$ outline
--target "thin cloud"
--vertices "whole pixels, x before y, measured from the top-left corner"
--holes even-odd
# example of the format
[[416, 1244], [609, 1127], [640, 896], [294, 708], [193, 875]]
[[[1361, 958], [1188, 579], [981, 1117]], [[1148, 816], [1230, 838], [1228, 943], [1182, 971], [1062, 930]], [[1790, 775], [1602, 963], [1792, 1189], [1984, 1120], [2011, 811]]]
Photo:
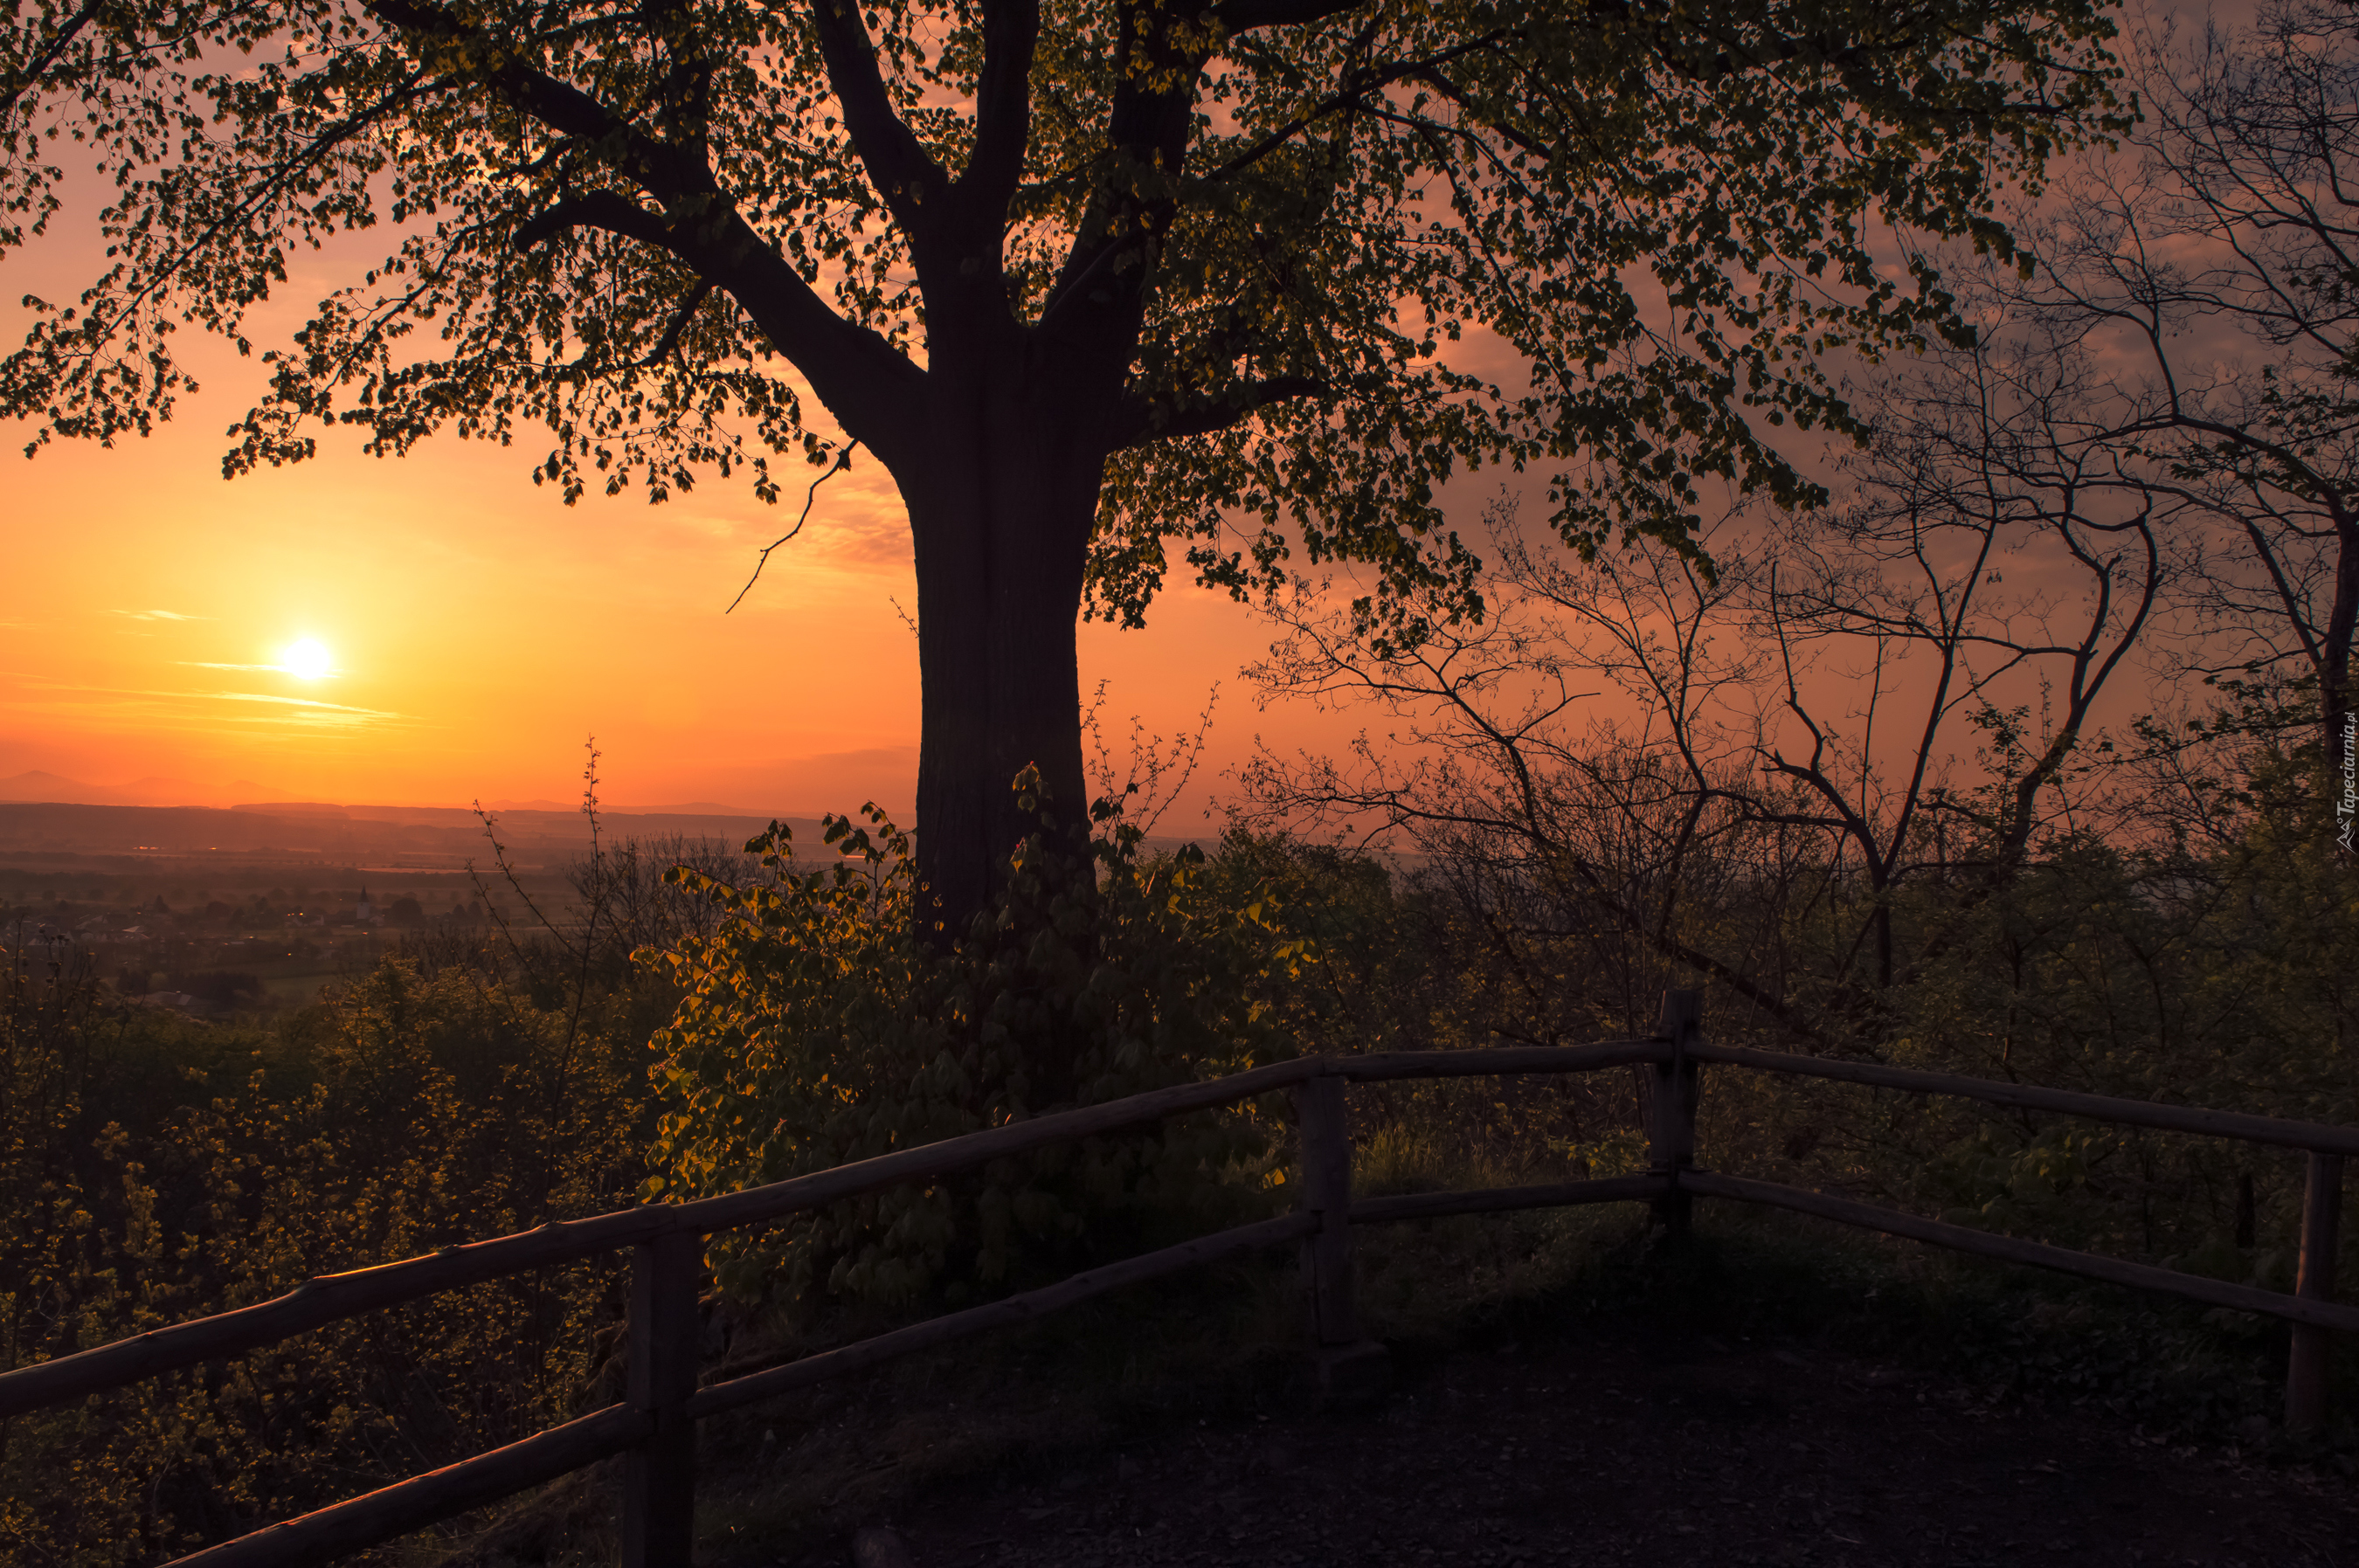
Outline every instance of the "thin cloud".
[[113, 613], [136, 620], [156, 622], [190, 622], [212, 619], [209, 617], [199, 616], [162, 610], [148, 610], [143, 611], [119, 610]]
[[281, 695], [225, 690], [199, 692], [96, 687], [38, 681], [27, 684], [49, 691], [114, 700], [106, 704], [31, 704], [21, 702], [1, 705], [16, 710], [73, 711], [104, 706], [125, 717], [127, 711], [143, 712], [157, 718], [187, 719], [189, 704], [234, 703], [291, 711], [216, 713], [206, 722], [349, 729], [408, 725], [416, 721], [397, 712]]
[[[292, 674], [284, 665], [269, 664], [245, 664], [187, 661], [175, 661], [183, 666], [223, 671]], [[336, 678], [338, 672], [326, 671], [318, 676], [304, 678]]]
[[[390, 719], [404, 717], [398, 713], [286, 696], [222, 691], [210, 693], [183, 694], [219, 699], [283, 705], [316, 709], [323, 709], [371, 718]], [[159, 693], [149, 693], [144, 695], [174, 695]]]

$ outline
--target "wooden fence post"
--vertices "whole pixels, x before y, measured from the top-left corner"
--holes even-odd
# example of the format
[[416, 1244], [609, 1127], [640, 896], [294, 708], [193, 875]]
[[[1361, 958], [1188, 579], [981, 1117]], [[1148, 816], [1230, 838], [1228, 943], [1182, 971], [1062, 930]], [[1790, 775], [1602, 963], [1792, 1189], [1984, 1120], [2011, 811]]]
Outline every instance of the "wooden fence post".
[[1647, 1129], [1650, 1172], [1671, 1179], [1673, 1190], [1655, 1205], [1655, 1214], [1671, 1234], [1683, 1236], [1689, 1228], [1693, 1195], [1677, 1185], [1680, 1173], [1693, 1166], [1696, 1117], [1700, 1093], [1698, 1065], [1686, 1053], [1700, 1038], [1702, 993], [1699, 989], [1669, 989], [1663, 993], [1660, 1019], [1655, 1037], [1672, 1045], [1669, 1060], [1652, 1065], [1647, 1108]]
[[[2323, 1301], [2333, 1298], [2343, 1163], [2343, 1157], [2311, 1152], [2307, 1156], [2296, 1295]], [[2326, 1416], [2328, 1376], [2332, 1361], [2332, 1330], [2297, 1323], [2292, 1327], [2286, 1396], [2285, 1424], [2289, 1434], [2312, 1436], [2322, 1429]]]
[[1349, 1212], [1351, 1157], [1343, 1078], [1322, 1076], [1307, 1080], [1296, 1092], [1304, 1184], [1299, 1203], [1301, 1209], [1321, 1216], [1321, 1228], [1303, 1242], [1304, 1287], [1313, 1344], [1322, 1347], [1352, 1344], [1360, 1338], [1353, 1292]]
[[1389, 1384], [1389, 1360], [1383, 1347], [1363, 1336], [1354, 1299], [1351, 1228], [1351, 1152], [1343, 1078], [1323, 1074], [1307, 1080], [1295, 1089], [1303, 1181], [1298, 1206], [1321, 1217], [1321, 1228], [1303, 1241], [1302, 1267], [1311, 1357], [1321, 1400], [1352, 1402], [1380, 1395]]
[[701, 1346], [697, 1303], [702, 1267], [702, 1237], [682, 1230], [635, 1248], [627, 1336], [627, 1403], [654, 1416], [654, 1431], [645, 1443], [624, 1455], [623, 1568], [689, 1568], [693, 1557], [696, 1430], [685, 1406], [696, 1390]]

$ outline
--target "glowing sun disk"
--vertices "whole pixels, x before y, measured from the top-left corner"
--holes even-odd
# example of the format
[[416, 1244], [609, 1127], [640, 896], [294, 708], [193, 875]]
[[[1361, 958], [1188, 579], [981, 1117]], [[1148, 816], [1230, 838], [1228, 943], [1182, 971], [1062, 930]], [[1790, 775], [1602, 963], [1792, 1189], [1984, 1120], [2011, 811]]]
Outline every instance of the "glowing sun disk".
[[332, 659], [329, 650], [317, 640], [307, 638], [294, 643], [284, 651], [281, 666], [286, 672], [301, 678], [315, 679], [327, 676], [332, 667]]

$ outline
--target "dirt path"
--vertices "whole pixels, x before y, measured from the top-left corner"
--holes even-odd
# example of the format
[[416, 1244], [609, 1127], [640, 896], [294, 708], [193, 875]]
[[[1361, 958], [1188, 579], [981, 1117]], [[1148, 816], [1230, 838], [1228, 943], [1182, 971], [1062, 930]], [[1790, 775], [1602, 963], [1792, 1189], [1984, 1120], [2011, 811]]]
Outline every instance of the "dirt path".
[[2170, 1450], [2105, 1417], [1988, 1413], [1955, 1389], [1866, 1360], [1705, 1341], [1690, 1357], [1665, 1361], [1627, 1342], [1462, 1354], [1403, 1374], [1395, 1396], [1370, 1412], [1201, 1422], [1105, 1451], [1046, 1486], [977, 1479], [928, 1490], [885, 1519], [904, 1536], [917, 1568], [1025, 1568], [1053, 1563], [1259, 1568], [1312, 1564], [1378, 1565], [1677, 1563], [1872, 1565], [2153, 1564], [2359, 1564], [2359, 1488], [2345, 1477], [2215, 1451]]

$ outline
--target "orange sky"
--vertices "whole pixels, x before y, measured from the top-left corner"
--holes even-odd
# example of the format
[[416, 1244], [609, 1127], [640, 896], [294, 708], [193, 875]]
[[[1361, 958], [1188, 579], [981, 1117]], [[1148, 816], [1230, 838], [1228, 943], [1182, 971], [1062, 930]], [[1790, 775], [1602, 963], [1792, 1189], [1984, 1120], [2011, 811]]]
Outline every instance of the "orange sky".
[[[437, 438], [405, 460], [369, 459], [351, 431], [322, 431], [318, 460], [227, 482], [219, 475], [224, 428], [248, 407], [263, 368], [190, 330], [179, 345], [207, 384], [157, 437], [108, 449], [60, 441], [31, 461], [1, 450], [9, 570], [0, 579], [0, 779], [35, 769], [107, 787], [154, 780], [140, 798], [186, 805], [299, 799], [432, 805], [578, 798], [583, 737], [598, 736], [605, 803], [619, 810], [700, 801], [799, 816], [877, 800], [908, 821], [914, 795], [919, 704], [915, 640], [896, 606], [915, 611], [908, 535], [888, 476], [871, 460], [826, 485], [804, 535], [779, 552], [741, 608], [724, 617], [759, 548], [791, 523], [809, 473], [789, 477], [786, 504], [765, 508], [737, 481], [717, 481], [663, 506], [592, 495], [571, 509], [528, 475], [535, 452]], [[1339, 751], [1379, 713], [1256, 707], [1238, 668], [1266, 651], [1268, 626], [1177, 574], [1143, 633], [1091, 625], [1081, 633], [1083, 693], [1103, 680], [1117, 757], [1126, 752], [1129, 715], [1165, 735], [1191, 728], [1215, 682], [1223, 688], [1203, 770], [1161, 831], [1193, 832], [1259, 738], [1278, 750]], [[20, 341], [25, 292], [69, 301], [94, 270], [90, 205], [76, 201], [32, 249], [0, 262], [0, 340]], [[359, 236], [299, 264], [251, 329], [258, 343], [283, 343], [314, 301], [383, 254], [382, 236]], [[336, 671], [310, 681], [276, 668], [304, 637], [326, 644]], [[1462, 483], [1462, 529], [1473, 538], [1495, 474]]]
[[[830, 481], [802, 537], [778, 553], [741, 608], [723, 616], [764, 545], [790, 524], [809, 475], [789, 480], [790, 502], [766, 508], [737, 481], [716, 481], [667, 505], [592, 496], [571, 507], [531, 481], [527, 453], [440, 437], [404, 460], [369, 459], [351, 432], [322, 431], [320, 460], [228, 482], [219, 475], [223, 429], [247, 408], [263, 368], [190, 330], [179, 341], [206, 384], [156, 437], [105, 449], [60, 441], [31, 460], [4, 452], [9, 569], [0, 582], [0, 778], [36, 769], [104, 786], [168, 779], [144, 795], [201, 805], [269, 798], [460, 805], [475, 798], [577, 799], [583, 737], [599, 737], [606, 802], [619, 809], [700, 800], [787, 813], [853, 808], [872, 796], [907, 818], [913, 797], [919, 708], [915, 640], [894, 604], [915, 611], [908, 533], [889, 478], [872, 461]], [[1265, 649], [1269, 633], [1228, 600], [1185, 587], [1168, 595], [1145, 633], [1091, 626], [1082, 633], [1083, 692], [1108, 682], [1104, 711], [1125, 736], [1132, 713], [1166, 735], [1192, 726], [1214, 682], [1223, 687], [1205, 769], [1180, 815], [1195, 820], [1261, 730], [1283, 746], [1343, 740], [1357, 724], [1256, 713], [1237, 670]], [[88, 211], [70, 209], [47, 240], [0, 264], [0, 338], [21, 340], [23, 293], [71, 300], [90, 273]], [[375, 236], [298, 271], [257, 322], [257, 342], [282, 341], [308, 306], [384, 243]], [[289, 644], [308, 636], [332, 650], [336, 674], [307, 681], [276, 669]]]
[[[8, 569], [0, 594], [0, 776], [38, 768], [106, 785], [156, 776], [186, 781], [190, 801], [304, 798], [424, 803], [576, 795], [583, 736], [598, 735], [607, 798], [619, 807], [703, 799], [793, 812], [853, 806], [870, 795], [904, 812], [913, 795], [919, 706], [915, 640], [893, 605], [916, 608], [908, 534], [887, 476], [868, 463], [826, 486], [811, 524], [733, 615], [721, 613], [783, 517], [729, 485], [713, 485], [666, 505], [592, 497], [571, 508], [530, 481], [521, 452], [441, 438], [403, 460], [365, 458], [352, 437], [327, 432], [320, 460], [230, 482], [219, 477], [220, 431], [245, 406], [223, 375], [158, 437], [109, 449], [60, 443], [31, 461], [7, 455]], [[1267, 633], [1226, 600], [1191, 589], [1171, 593], [1144, 633], [1083, 630], [1083, 689], [1108, 679], [1107, 714], [1167, 730], [1191, 722], [1213, 681], [1225, 683], [1214, 739], [1224, 763], [1248, 747], [1257, 722], [1236, 671], [1265, 646]], [[310, 681], [270, 668], [304, 636], [332, 650], [337, 674]]]
[[[828, 483], [804, 535], [782, 550], [734, 614], [723, 614], [764, 545], [791, 523], [806, 476], [781, 508], [764, 507], [735, 483], [715, 482], [664, 505], [592, 495], [572, 508], [530, 480], [527, 452], [440, 437], [404, 460], [369, 459], [350, 432], [322, 431], [318, 460], [230, 481], [219, 476], [223, 427], [245, 410], [261, 367], [191, 341], [209, 384], [156, 437], [110, 449], [60, 441], [29, 461], [5, 451], [9, 570], [0, 584], [0, 779], [38, 769], [98, 785], [138, 784], [143, 801], [191, 804], [299, 799], [422, 805], [579, 797], [583, 737], [594, 733], [603, 753], [602, 798], [615, 810], [702, 801], [792, 816], [853, 808], [870, 797], [910, 819], [919, 707], [915, 639], [896, 607], [916, 608], [908, 531], [888, 476], [871, 460]], [[1133, 713], [1165, 736], [1191, 728], [1215, 682], [1223, 687], [1204, 765], [1161, 832], [1198, 832], [1258, 739], [1281, 751], [1340, 752], [1363, 727], [1383, 733], [1393, 721], [1366, 708], [1321, 713], [1298, 703], [1259, 710], [1239, 667], [1266, 652], [1268, 624], [1175, 575], [1145, 632], [1082, 629], [1083, 693], [1106, 681], [1103, 712], [1120, 759]], [[5, 295], [71, 287], [56, 251], [0, 266]], [[305, 637], [326, 644], [336, 671], [312, 681], [275, 667]], [[1488, 472], [1463, 482], [1462, 527], [1476, 539]], [[281, 293], [288, 300], [316, 298], [333, 275], [324, 269]]]

